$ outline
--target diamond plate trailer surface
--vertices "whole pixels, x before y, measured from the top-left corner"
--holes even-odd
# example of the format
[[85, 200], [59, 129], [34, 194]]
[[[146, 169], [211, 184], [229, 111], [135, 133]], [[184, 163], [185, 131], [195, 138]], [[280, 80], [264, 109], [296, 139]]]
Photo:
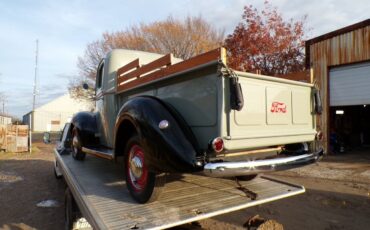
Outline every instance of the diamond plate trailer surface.
[[204, 177], [199, 175], [172, 175], [168, 176], [165, 188], [158, 201], [147, 204], [137, 204], [130, 196], [125, 185], [122, 165], [87, 155], [85, 162], [75, 161], [70, 154], [61, 155], [55, 150], [56, 161], [59, 169], [63, 175], [83, 215], [94, 229], [163, 229], [215, 216], [273, 201], [306, 192], [304, 187], [262, 176], [249, 181], [239, 181], [241, 186], [257, 194], [257, 199], [253, 200], [241, 189], [235, 180]]

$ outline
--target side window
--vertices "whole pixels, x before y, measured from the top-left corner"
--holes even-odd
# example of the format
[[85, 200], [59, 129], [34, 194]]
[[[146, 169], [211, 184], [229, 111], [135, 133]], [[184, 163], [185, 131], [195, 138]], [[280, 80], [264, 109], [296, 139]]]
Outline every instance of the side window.
[[104, 65], [104, 60], [102, 60], [99, 65], [98, 67], [96, 79], [96, 89], [100, 89], [102, 85], [102, 80]]

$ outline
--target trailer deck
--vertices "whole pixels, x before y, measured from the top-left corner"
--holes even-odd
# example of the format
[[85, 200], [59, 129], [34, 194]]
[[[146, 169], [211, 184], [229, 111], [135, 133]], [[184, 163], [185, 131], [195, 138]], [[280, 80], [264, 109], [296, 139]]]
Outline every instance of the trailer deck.
[[[264, 176], [258, 177], [250, 181], [238, 181], [239, 185], [235, 180], [204, 177], [199, 175], [174, 175], [168, 176], [164, 190], [159, 200], [148, 204], [138, 204], [132, 199], [125, 186], [124, 177], [123, 163], [116, 163], [87, 155], [83, 162], [74, 160], [70, 154], [61, 154], [55, 149], [56, 162], [82, 214], [94, 229], [163, 229], [200, 220], [280, 199], [306, 192], [304, 187], [284, 182]], [[251, 199], [248, 191], [258, 194], [256, 199]]]

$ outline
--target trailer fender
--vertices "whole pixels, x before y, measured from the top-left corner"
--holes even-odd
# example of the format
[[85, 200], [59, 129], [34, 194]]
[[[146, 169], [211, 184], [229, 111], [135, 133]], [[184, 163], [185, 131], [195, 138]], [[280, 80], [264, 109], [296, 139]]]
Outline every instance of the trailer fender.
[[119, 147], [120, 144], [125, 144], [121, 137], [125, 130], [134, 130], [143, 141], [145, 150], [145, 161], [149, 170], [161, 172], [192, 172], [201, 170], [197, 163], [197, 152], [188, 134], [182, 127], [166, 105], [158, 98], [146, 96], [140, 96], [132, 99], [125, 103], [120, 110], [117, 117], [116, 124], [115, 146], [116, 150], [122, 151], [123, 146]]
[[83, 146], [90, 146], [95, 144], [93, 143], [98, 143], [96, 136], [95, 138], [95, 133], [97, 133], [96, 116], [96, 114], [91, 112], [78, 112], [72, 119], [71, 124], [72, 122], [72, 126], [70, 129], [71, 133], [73, 129], [75, 126], [78, 130], [81, 141]]

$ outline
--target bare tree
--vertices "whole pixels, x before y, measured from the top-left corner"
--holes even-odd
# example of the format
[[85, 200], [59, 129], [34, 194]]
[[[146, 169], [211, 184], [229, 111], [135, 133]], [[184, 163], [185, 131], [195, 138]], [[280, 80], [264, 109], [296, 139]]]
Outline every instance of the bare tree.
[[176, 19], [170, 16], [166, 20], [145, 24], [144, 23], [130, 27], [125, 30], [110, 33], [108, 32], [104, 33], [102, 39], [93, 42], [87, 45], [85, 52], [83, 57], [79, 57], [78, 61], [79, 77], [70, 82], [69, 90], [73, 97], [81, 98], [91, 95], [92, 91], [88, 94], [82, 91], [80, 86], [82, 81], [88, 82], [90, 85], [94, 85], [97, 66], [102, 58], [111, 50], [117, 48], [121, 48], [151, 52], [162, 54], [173, 53], [175, 57], [186, 59], [210, 50], [221, 45], [224, 38], [224, 32], [216, 30], [212, 25], [207, 22], [201, 17], [193, 17], [189, 16], [183, 20]]

